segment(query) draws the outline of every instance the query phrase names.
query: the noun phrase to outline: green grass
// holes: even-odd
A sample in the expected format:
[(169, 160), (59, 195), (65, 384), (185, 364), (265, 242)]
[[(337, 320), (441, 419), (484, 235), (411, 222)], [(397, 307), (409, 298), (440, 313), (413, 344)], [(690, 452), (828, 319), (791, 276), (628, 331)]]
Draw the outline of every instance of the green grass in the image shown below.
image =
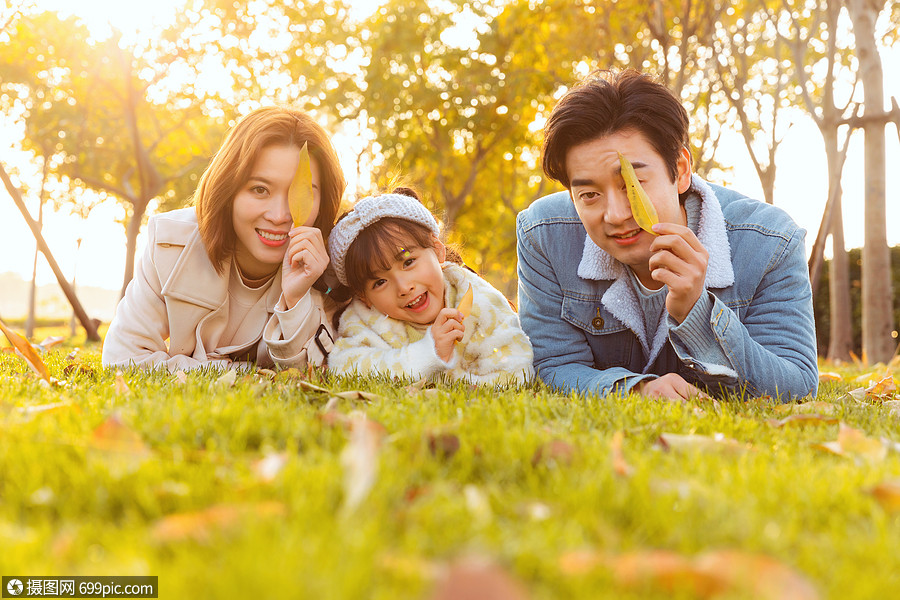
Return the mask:
[[(330, 380), (318, 371), (309, 380), (333, 390), (367, 390), (381, 397), (370, 403), (340, 399), (332, 408), (344, 416), (360, 410), (388, 430), (378, 452), (375, 484), (356, 510), (345, 509), (343, 452), (352, 438), (346, 428), (321, 418), (330, 395), (303, 389), (300, 373), (240, 377), (232, 387), (216, 382), (221, 373), (192, 372), (183, 384), (169, 374), (128, 371), (121, 376), (131, 391), (117, 394), (115, 372), (102, 370), (97, 349), (84, 348), (75, 356), (82, 369), (66, 373), (68, 346), (44, 356), (53, 376), (65, 383), (51, 387), (40, 384), (18, 357), (0, 353), (0, 575), (158, 575), (162, 598), (425, 598), (436, 584), (435, 571), (464, 557), (484, 557), (524, 584), (532, 598), (669, 598), (669, 590), (651, 585), (625, 589), (604, 567), (573, 574), (562, 567), (560, 558), (574, 550), (603, 555), (666, 549), (690, 557), (712, 550), (731, 549), (768, 556), (808, 578), (824, 598), (888, 598), (900, 588), (900, 516), (884, 510), (866, 490), (883, 480), (900, 477), (900, 453), (873, 464), (824, 453), (811, 444), (837, 439), (838, 425), (774, 428), (766, 420), (785, 416), (768, 400), (671, 403), (640, 398), (564, 396), (538, 386), (500, 391), (453, 385), (420, 392), (382, 378)], [(837, 404), (836, 417), (868, 434), (900, 442), (899, 419), (881, 404), (860, 404), (845, 395), (860, 371), (847, 368), (844, 383), (823, 385), (818, 399)], [(656, 442), (662, 432), (709, 435), (720, 433), (751, 446), (746, 452), (664, 451)], [(213, 525), (189, 516), (180, 536), (160, 534), (161, 518), (222, 507), (240, 507)], [(143, 441), (112, 448), (93, 431), (113, 414)], [(626, 477), (615, 474), (609, 441), (619, 429), (626, 433), (622, 451), (633, 472)], [(454, 434), (461, 445), (449, 458), (429, 450), (429, 435)], [(260, 459), (278, 453), (284, 457), (283, 469), (268, 482), (253, 467)], [(534, 462), (535, 452), (553, 439), (566, 441), (572, 454), (562, 453)], [(754, 597), (750, 588), (738, 586), (722, 597)], [(27, 408), (58, 403), (63, 405), (36, 413)], [(674, 587), (676, 597), (692, 597), (689, 589)]]

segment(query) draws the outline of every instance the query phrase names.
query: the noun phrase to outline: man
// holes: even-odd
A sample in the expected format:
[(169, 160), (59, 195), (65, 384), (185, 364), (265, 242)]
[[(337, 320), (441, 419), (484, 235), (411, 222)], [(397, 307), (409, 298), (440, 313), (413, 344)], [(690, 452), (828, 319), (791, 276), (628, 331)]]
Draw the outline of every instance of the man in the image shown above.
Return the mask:
[[(788, 399), (816, 394), (818, 381), (812, 300), (804, 249), (805, 233), (782, 210), (707, 182), (692, 174), (687, 112), (668, 89), (634, 70), (596, 75), (569, 91), (553, 110), (544, 129), (543, 166), (545, 173), (568, 189), (537, 200), (517, 218), (520, 320), (534, 347), (535, 368), (542, 381), (566, 391), (608, 393), (633, 391), (649, 396), (682, 399), (708, 392), (719, 395), (731, 391)], [(660, 218), (652, 233), (640, 229), (634, 219), (626, 193), (618, 152), (629, 160)]]

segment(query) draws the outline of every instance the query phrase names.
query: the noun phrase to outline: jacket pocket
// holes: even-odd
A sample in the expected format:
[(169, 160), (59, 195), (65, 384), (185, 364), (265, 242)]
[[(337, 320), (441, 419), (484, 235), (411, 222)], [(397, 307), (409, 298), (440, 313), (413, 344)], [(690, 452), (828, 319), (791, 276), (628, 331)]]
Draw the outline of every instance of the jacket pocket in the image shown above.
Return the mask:
[(580, 298), (564, 295), (561, 310), (561, 318), (583, 332), (593, 354), (595, 368), (603, 369), (618, 366), (631, 367), (631, 354), (634, 343), (634, 335), (630, 330), (604, 308), (599, 299)]

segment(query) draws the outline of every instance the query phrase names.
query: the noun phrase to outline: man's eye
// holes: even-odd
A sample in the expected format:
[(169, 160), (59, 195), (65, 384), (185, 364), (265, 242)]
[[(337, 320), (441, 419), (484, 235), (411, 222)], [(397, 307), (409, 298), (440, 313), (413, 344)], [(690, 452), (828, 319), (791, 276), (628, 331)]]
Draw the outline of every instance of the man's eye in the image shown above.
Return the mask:
[(596, 192), (592, 191), (588, 191), (586, 192), (582, 192), (580, 195), (581, 199), (586, 200), (590, 200), (595, 198), (599, 196), (600, 195)]

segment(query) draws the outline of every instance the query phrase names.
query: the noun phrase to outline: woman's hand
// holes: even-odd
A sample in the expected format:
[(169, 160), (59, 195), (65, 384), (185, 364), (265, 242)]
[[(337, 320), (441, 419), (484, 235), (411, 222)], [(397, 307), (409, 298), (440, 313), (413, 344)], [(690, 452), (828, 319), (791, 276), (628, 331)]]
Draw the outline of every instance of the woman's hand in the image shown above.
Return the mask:
[(329, 263), (329, 259), (325, 246), (321, 231), (316, 227), (299, 226), (290, 230), (289, 234), (290, 240), (289, 245), (284, 257), (282, 272), (282, 292), (288, 309), (293, 308), (299, 300), (303, 298), (315, 282), (324, 272)]
[(439, 358), (445, 362), (449, 362), (452, 357), (455, 343), (462, 339), (465, 329), (463, 322), (464, 318), (463, 314), (455, 308), (444, 308), (439, 313), (431, 327), (432, 335), (435, 346), (435, 350)]

